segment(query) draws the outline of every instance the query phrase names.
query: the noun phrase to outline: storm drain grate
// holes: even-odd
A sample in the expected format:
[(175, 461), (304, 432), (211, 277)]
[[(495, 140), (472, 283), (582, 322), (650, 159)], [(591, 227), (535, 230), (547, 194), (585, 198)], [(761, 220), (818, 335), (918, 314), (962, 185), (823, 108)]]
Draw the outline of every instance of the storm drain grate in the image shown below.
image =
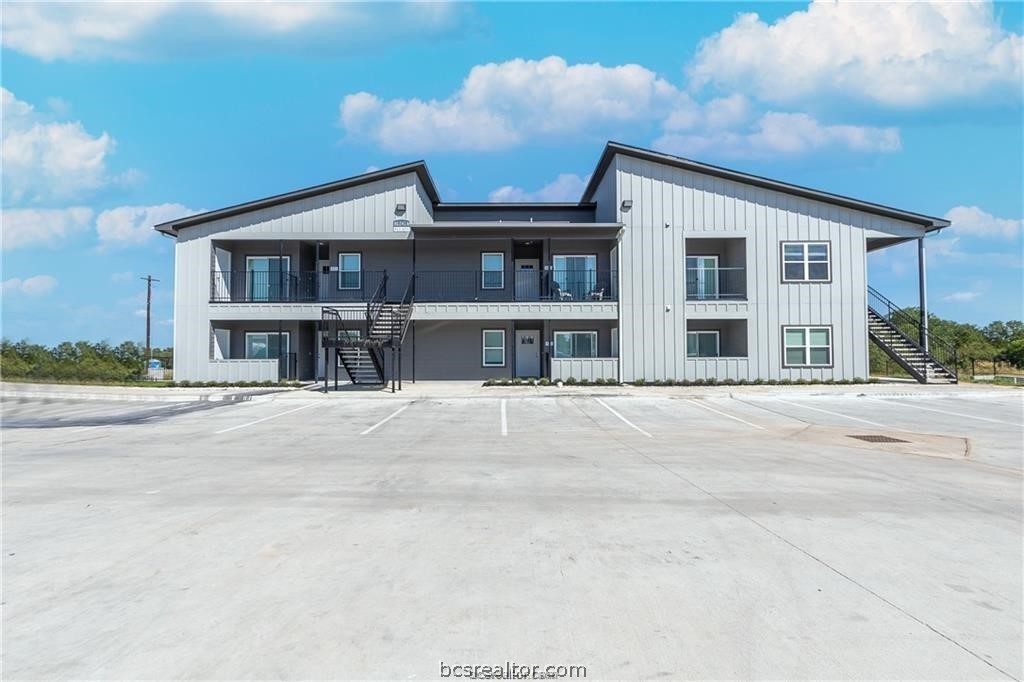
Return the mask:
[(883, 435), (848, 435), (848, 437), (868, 442), (877, 443), (907, 443), (910, 441)]

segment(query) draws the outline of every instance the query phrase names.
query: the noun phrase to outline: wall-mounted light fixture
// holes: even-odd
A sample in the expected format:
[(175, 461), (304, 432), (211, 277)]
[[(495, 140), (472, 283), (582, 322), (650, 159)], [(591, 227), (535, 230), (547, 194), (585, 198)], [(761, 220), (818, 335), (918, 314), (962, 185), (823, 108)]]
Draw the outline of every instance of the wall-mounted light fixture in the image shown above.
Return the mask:
[(397, 203), (395, 206), (395, 215), (403, 215), (406, 211), (406, 203)]
[(621, 210), (625, 212), (630, 210), (633, 204), (632, 199), (626, 199), (621, 202)]

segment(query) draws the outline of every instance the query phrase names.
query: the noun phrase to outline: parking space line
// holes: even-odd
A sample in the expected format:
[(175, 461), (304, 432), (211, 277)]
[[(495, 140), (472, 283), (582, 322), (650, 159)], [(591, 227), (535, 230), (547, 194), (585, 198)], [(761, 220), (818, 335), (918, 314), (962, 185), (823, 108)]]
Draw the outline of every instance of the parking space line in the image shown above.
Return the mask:
[(760, 430), (765, 430), (765, 427), (752, 423), (743, 419), (711, 407), (693, 399), (683, 399), (687, 402), (720, 415), (734, 420)]
[[(897, 404), (912, 409), (917, 409), (965, 418), (965, 419), (978, 420), (1007, 425), (1016, 426), (1024, 426), (1019, 423), (1010, 422), (989, 418), (942, 410), (921, 406), (916, 404), (912, 405), (897, 401)], [(894, 401), (883, 400), (875, 398), (867, 398), (873, 402), (890, 403)]]
[(318, 402), (313, 402), (296, 408), (262, 418), (238, 425), (234, 426), (214, 432), (215, 435), (227, 433), (236, 430), (244, 428), (273, 419), (318, 405), (323, 404)]
[(627, 425), (649, 438), (653, 438), (653, 436), (648, 432), (637, 426), (602, 400), (594, 396), (594, 400)]
[(777, 401), (783, 403), (796, 407), (815, 411), (847, 419), (864, 423), (881, 428), (887, 429), (891, 427), (876, 422), (831, 411), (790, 402), (782, 399), (776, 398)]
[(400, 414), (411, 406), (413, 403), (408, 403), (367, 429), (360, 433), (360, 435), (368, 435), (381, 426)]
[(507, 400), (503, 398), (500, 401), (501, 434), (501, 436), (508, 436), (507, 415), (507, 405), (506, 407)]

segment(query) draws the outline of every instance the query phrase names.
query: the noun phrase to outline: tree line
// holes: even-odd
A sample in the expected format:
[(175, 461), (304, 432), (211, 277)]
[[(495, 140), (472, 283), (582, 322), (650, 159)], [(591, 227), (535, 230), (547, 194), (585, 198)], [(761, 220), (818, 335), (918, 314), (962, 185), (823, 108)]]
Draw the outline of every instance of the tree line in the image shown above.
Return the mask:
[[(959, 371), (971, 372), (973, 362), (994, 367), (998, 362), (1020, 370), (1024, 369), (1024, 322), (1015, 320), (1005, 321), (995, 321), (983, 326), (946, 320), (933, 314), (928, 315), (929, 332), (957, 348)], [(887, 366), (891, 373), (903, 373), (890, 362), (884, 352), (872, 343), (870, 354), (872, 374), (882, 373)], [(919, 308), (903, 308), (903, 312), (915, 319), (919, 319)]]
[[(94, 343), (86, 341), (65, 342), (49, 347), (24, 340), (15, 343), (5, 339), (0, 342), (0, 376), (7, 379), (92, 382), (126, 382), (137, 381), (146, 373), (145, 347), (132, 341), (127, 341), (115, 346), (105, 341)], [(165, 367), (172, 349), (153, 348), (153, 356), (164, 361)]]

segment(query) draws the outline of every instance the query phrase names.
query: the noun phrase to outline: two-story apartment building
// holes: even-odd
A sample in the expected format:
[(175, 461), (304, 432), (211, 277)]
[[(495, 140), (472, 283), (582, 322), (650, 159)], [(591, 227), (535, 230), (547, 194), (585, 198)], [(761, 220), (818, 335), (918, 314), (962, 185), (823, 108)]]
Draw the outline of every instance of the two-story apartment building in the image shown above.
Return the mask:
[(180, 380), (348, 379), (361, 383), (382, 383), (398, 375), (407, 380), (518, 377), (638, 380), (697, 379), (852, 379), (868, 377), (868, 346), (873, 340), (919, 380), (956, 380), (951, 351), (916, 318), (910, 319), (867, 285), (867, 252), (911, 240), (919, 240), (920, 310), (926, 310), (924, 236), (949, 224), (944, 220), (615, 143), (608, 143), (578, 203), (452, 203), (442, 201), (424, 162), (416, 162), (164, 223), (155, 228), (175, 238), (175, 377)]

